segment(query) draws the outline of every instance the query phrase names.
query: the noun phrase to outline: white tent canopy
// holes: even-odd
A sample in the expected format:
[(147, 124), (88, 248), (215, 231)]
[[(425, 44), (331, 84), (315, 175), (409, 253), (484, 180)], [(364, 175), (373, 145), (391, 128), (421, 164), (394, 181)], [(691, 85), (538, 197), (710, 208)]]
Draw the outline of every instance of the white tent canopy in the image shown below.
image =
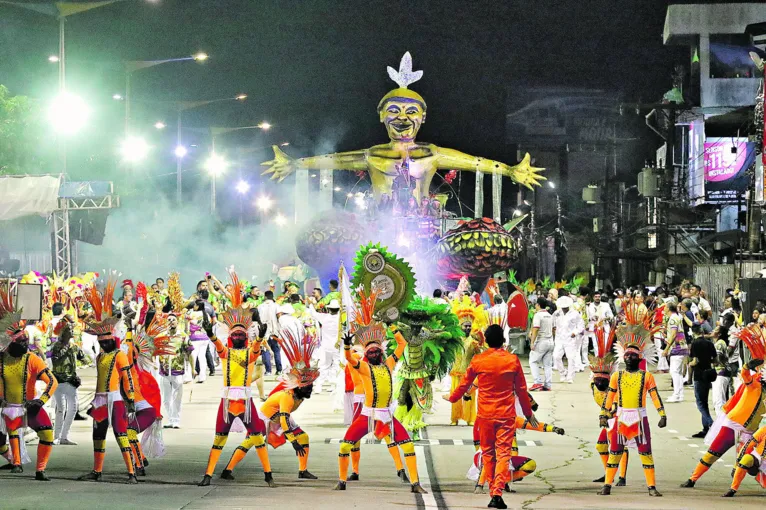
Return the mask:
[(61, 180), (58, 176), (1, 176), (0, 181), (0, 221), (6, 221), (29, 215), (38, 215), (45, 216), (49, 215), (58, 208), (58, 198)]

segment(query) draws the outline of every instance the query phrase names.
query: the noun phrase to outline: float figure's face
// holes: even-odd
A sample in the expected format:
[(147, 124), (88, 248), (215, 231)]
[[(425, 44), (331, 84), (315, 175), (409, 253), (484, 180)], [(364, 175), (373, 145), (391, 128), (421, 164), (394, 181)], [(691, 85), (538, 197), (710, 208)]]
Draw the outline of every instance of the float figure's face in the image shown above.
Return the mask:
[(390, 139), (394, 142), (410, 142), (414, 141), (421, 126), (425, 119), (425, 112), (422, 105), (416, 102), (393, 98), (386, 103), (384, 108), (380, 112), (380, 117), (381, 121), (386, 127)]

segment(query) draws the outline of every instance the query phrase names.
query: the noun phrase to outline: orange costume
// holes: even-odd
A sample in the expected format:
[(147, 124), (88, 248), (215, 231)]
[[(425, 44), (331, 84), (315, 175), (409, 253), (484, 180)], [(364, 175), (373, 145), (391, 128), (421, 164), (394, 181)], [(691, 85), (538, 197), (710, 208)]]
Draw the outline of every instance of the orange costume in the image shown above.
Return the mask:
[[(386, 338), (384, 325), (373, 318), (378, 291), (374, 290), (368, 294), (360, 289), (358, 312), (352, 327), (353, 336), (347, 335), (344, 339), (344, 353), (349, 366), (361, 379), (361, 385), (364, 390), (364, 403), (359, 415), (355, 417), (341, 442), (339, 453), (339, 481), (335, 490), (345, 490), (348, 477), (349, 458), (352, 450), (368, 433), (373, 432), (378, 440), (392, 435), (394, 444), (401, 447), (411, 483), (411, 490), (415, 493), (425, 493), (419, 482), (415, 450), (411, 438), (400, 422), (394, 417), (392, 409), (393, 383), (393, 371), (399, 359), (403, 356), (407, 342), (400, 332), (392, 327), (393, 334), (397, 345), (393, 354), (384, 359), (382, 345)], [(352, 354), (351, 347), (354, 336), (364, 348), (365, 358), (361, 360)]]
[(474, 356), (461, 382), (448, 398), (451, 403), (457, 402), (472, 386), (477, 378), (479, 386), (477, 420), (483, 465), (490, 480), (490, 496), (501, 496), (504, 488), (510, 479), (510, 470), (516, 426), (516, 395), (518, 394), (523, 413), (526, 418), (532, 418), (533, 414), (522, 368), (517, 356), (501, 348), (490, 348), (486, 351)]
[(742, 384), (731, 398), (726, 403), (723, 408), (726, 414), (718, 417), (709, 431), (705, 439), (709, 447), (708, 451), (703, 455), (691, 476), (681, 487), (693, 487), (698, 479), (721, 457), (731, 448), (739, 442), (745, 442), (751, 438), (759, 425), (761, 416), (766, 412), (766, 389), (757, 368), (762, 365), (765, 352), (766, 340), (760, 327), (756, 324), (747, 327), (740, 331), (738, 335), (751, 352), (753, 358), (741, 371)]
[[(232, 285), (228, 295), (232, 305), (220, 318), (218, 333), (222, 336), (228, 338), (228, 346), (223, 344), (216, 336), (205, 312), (203, 312), (203, 328), (214, 345), (218, 356), (223, 362), (223, 389), (216, 419), (215, 435), (204, 476), (198, 486), (209, 486), (216, 466), (235, 420), (239, 419), (248, 433), (245, 440), (233, 454), (240, 460), (246, 455), (250, 448), (254, 447), (262, 464), (267, 484), (273, 486), (272, 474), (264, 437), (265, 429), (263, 422), (259, 418), (253, 402), (251, 385), (256, 361), (261, 354), (261, 343), (257, 339), (257, 329), (253, 324), (251, 311), (244, 308), (242, 300), (243, 290), (242, 285), (234, 272), (230, 271)], [(225, 470), (220, 476), (225, 479), (233, 479), (231, 471)]]
[[(353, 410), (352, 421), (360, 416), (366, 400), (365, 388), (363, 379), (359, 371), (350, 369), (349, 371), (353, 384)], [(388, 450), (395, 464), (397, 474), (403, 482), (408, 483), (407, 477), (397, 444), (392, 439), (388, 434), (384, 439), (387, 445)], [(360, 448), (361, 444), (361, 440), (354, 444), (350, 452), (352, 473), (349, 477), (349, 480), (359, 480), (359, 468), (361, 456)], [(347, 371), (349, 366), (357, 364), (362, 358), (361, 354), (353, 353), (351, 355), (353, 360), (347, 365)]]
[(758, 429), (740, 450), (730, 490), (724, 497), (732, 497), (736, 493), (745, 477), (748, 473), (754, 476), (761, 487), (766, 488), (766, 426)]
[[(37, 433), (39, 440), (37, 451), (36, 478), (40, 480), (47, 480), (44, 474), (54, 441), (52, 423), (42, 405), (48, 401), (57, 388), (57, 381), (40, 357), (28, 351), (19, 356), (13, 356), (7, 351), (0, 354), (0, 426), (1, 432), (7, 431), (10, 443), (12, 471), (20, 474), (24, 450), (23, 437), (19, 434), (28, 426)], [(45, 383), (46, 387), (39, 399), (35, 399), (35, 385), (38, 380)], [(6, 456), (9, 448), (5, 441), (5, 434), (0, 433), (2, 440), (0, 447), (0, 455)], [(24, 335), (24, 325), (15, 334)], [(8, 335), (14, 337), (9, 330)]]

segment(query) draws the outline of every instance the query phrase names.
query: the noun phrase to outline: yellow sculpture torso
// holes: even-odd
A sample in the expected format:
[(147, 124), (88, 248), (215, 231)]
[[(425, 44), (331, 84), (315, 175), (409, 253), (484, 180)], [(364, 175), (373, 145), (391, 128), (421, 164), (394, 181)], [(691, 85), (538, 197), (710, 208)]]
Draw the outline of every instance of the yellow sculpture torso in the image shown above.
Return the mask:
[(406, 181), (410, 180), (413, 196), (419, 201), (423, 196), (427, 196), (431, 181), (438, 168), (437, 159), (438, 148), (430, 144), (424, 144), (414, 143), (406, 145), (395, 145), (390, 143), (372, 147), (366, 151), (366, 160), (368, 167), (368, 172), (374, 189), (382, 196), (392, 194), (394, 181), (400, 176)]

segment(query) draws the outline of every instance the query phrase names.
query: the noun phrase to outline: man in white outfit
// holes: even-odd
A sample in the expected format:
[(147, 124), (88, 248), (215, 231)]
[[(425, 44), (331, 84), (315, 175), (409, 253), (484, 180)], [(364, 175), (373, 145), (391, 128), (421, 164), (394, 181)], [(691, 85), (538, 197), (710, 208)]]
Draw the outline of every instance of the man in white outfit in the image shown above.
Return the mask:
[[(580, 354), (577, 350), (576, 345), (576, 340), (577, 336), (583, 334), (585, 328), (582, 316), (573, 309), (573, 300), (568, 296), (563, 296), (557, 299), (556, 305), (558, 309), (555, 318), (555, 330), (554, 351), (553, 355), (555, 368), (560, 373), (560, 382), (566, 382), (572, 384), (574, 381), (574, 376), (577, 365), (576, 360)], [(563, 363), (563, 358), (565, 354), (568, 360), (566, 372)]]
[(262, 324), (266, 325), (265, 337), (273, 358), (268, 361), (264, 360), (266, 374), (271, 374), (271, 365), (274, 364), (275, 373), (278, 375), (282, 370), (281, 357), (281, 352), (276, 338), (279, 333), (279, 322), (277, 317), (277, 313), (279, 306), (274, 300), (273, 291), (269, 290), (264, 293), (265, 301), (257, 307), (258, 313)]
[(325, 308), (328, 313), (316, 313), (315, 316), (321, 327), (320, 334), (321, 342), (318, 349), (316, 350), (320, 373), (318, 378), (314, 383), (314, 393), (318, 394), (322, 392), (322, 388), (327, 383), (330, 387), (330, 392), (335, 385), (340, 361), (340, 352), (338, 348), (339, 334), (340, 305), (337, 299), (332, 299)]
[(499, 325), (503, 328), (505, 341), (508, 342), (509, 336), (509, 328), (507, 324), (508, 306), (504, 301), (503, 297), (499, 294), (494, 295), (494, 306), (488, 309), (488, 314), (490, 323)]
[(175, 352), (174, 356), (161, 356), (160, 361), (159, 380), (163, 404), (165, 411), (164, 417), (168, 420), (163, 428), (179, 429), (181, 421), (181, 410), (183, 394), (184, 377), (187, 364), (191, 367), (192, 377), (195, 376), (195, 366), (191, 358), (191, 354), (193, 347), (187, 335), (178, 326), (178, 316), (172, 313), (168, 319), (168, 336)]
[(611, 306), (608, 303), (601, 301), (601, 295), (600, 291), (595, 291), (593, 295), (593, 301), (587, 305), (586, 311), (588, 323), (588, 329), (587, 336), (588, 340), (583, 347), (583, 358), (587, 367), (588, 363), (587, 355), (589, 342), (592, 346), (594, 353), (598, 352), (597, 348), (595, 330), (603, 324), (605, 337), (609, 337), (611, 326), (611, 322), (614, 317)]
[[(277, 316), (279, 327), (278, 335), (284, 337), (285, 334), (289, 332), (294, 338), (300, 340), (307, 333), (302, 322), (294, 316), (295, 310), (293, 306), (289, 304), (281, 304), (277, 310)], [(286, 357), (282, 361), (282, 371), (284, 372), (289, 370), (289, 362)]]

